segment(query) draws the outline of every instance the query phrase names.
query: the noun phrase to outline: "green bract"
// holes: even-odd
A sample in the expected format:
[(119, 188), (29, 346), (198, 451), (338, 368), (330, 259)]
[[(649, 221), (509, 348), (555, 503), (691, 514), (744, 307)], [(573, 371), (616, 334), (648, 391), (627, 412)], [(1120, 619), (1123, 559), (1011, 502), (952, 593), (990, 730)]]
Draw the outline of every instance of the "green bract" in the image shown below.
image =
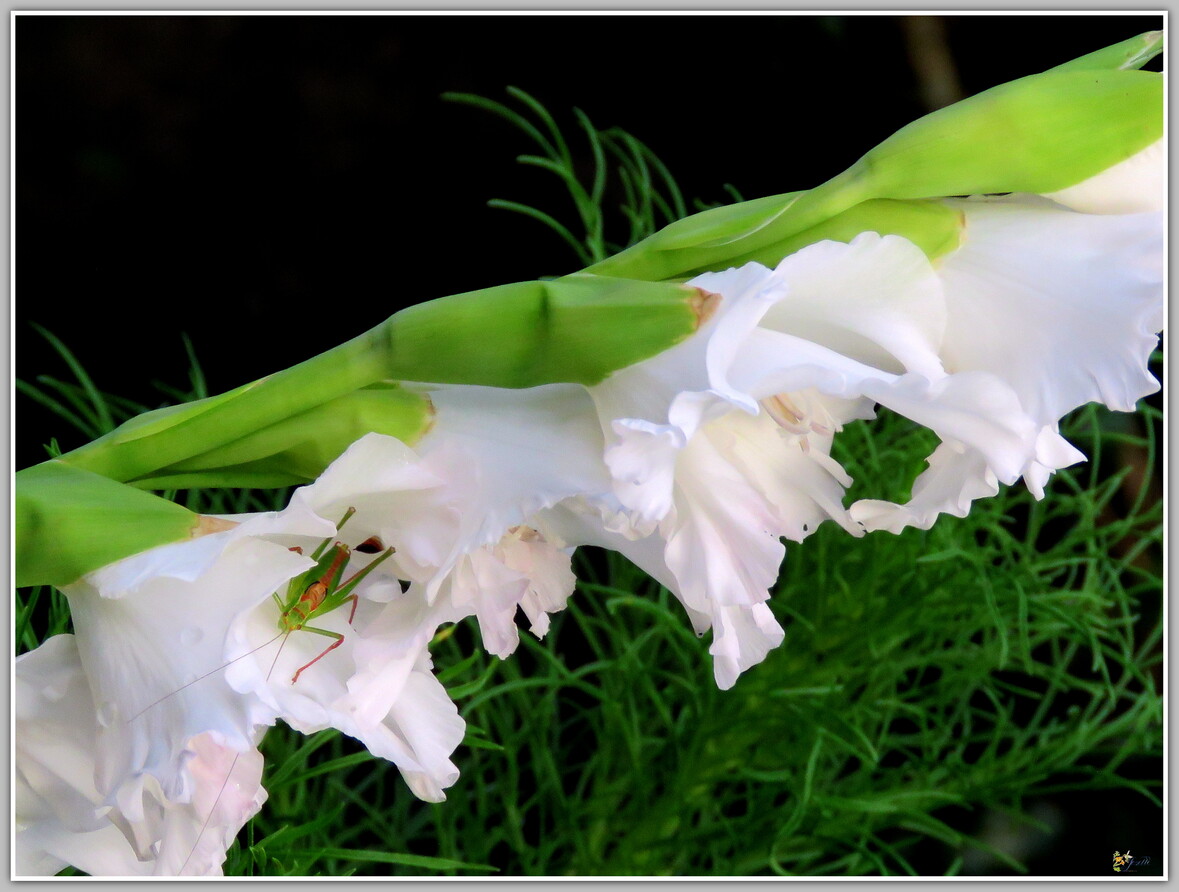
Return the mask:
[(557, 279), (509, 285), (458, 295), (407, 308), (385, 323), (392, 379), (521, 388), (556, 382), (596, 384), (614, 371), (657, 354), (684, 339), (697, 328), (696, 291), (667, 283), (627, 280), (587, 274), (576, 274)]
[(1163, 51), (1164, 33), (1160, 31), (1151, 31), (1075, 59), (1051, 69), (1055, 71), (1068, 70), (1138, 69)]
[[(704, 212), (680, 222), (704, 224), (696, 228), (697, 237), (706, 232), (713, 236), (709, 243), (676, 247), (675, 223), (653, 237), (672, 236), (656, 250), (631, 254), (626, 251), (597, 265), (591, 269), (618, 269), (632, 275), (645, 274), (662, 278), (687, 278), (700, 273), (756, 261), (773, 268), (785, 257), (811, 244), (828, 239), (847, 242), (863, 231), (900, 235), (915, 243), (932, 259), (958, 247), (962, 224), (960, 213), (934, 200), (906, 201), (874, 198), (854, 205), (801, 231), (791, 232), (789, 225), (778, 225), (778, 220), (791, 221), (784, 213), (798, 192)], [(727, 241), (724, 232), (740, 233)]]
[(800, 198), (790, 210), (797, 223), (824, 211), (829, 202), (841, 209), (866, 198), (923, 198), (937, 196), (1014, 192), (1047, 193), (1073, 186), (1128, 158), (1162, 137), (1162, 76), (1149, 71), (1052, 70), (1008, 83), (933, 113), (905, 127), (862, 158), (845, 173)]
[(16, 557), (16, 586), (44, 584), (67, 585), (88, 572), (125, 557), (166, 543), (187, 539), (200, 529), (200, 516), (175, 503), (57, 461), (48, 461), (17, 473), (15, 495)]
[[(143, 414), (91, 443), (20, 474), (17, 543), (19, 584), (69, 583), (85, 572), (148, 548), (187, 537), (196, 522), (191, 512), (143, 492), (137, 501), (123, 482), (145, 489), (208, 487), (275, 487), (313, 481), (352, 441), (373, 430), (413, 443), (428, 430), (433, 412), (428, 398), (395, 386), (396, 380), (522, 388), (561, 381), (593, 384), (615, 370), (665, 350), (692, 333), (699, 323), (699, 292), (671, 283), (636, 282), (579, 274), (551, 281), (519, 283), (447, 297), (403, 310), (365, 334), (296, 366), (215, 397)], [(54, 548), (42, 548), (50, 530)]]
[(720, 269), (751, 258), (773, 265), (787, 253), (828, 235), (831, 219), (858, 207), (856, 224), (876, 231), (906, 234), (896, 221), (897, 204), (862, 205), (877, 199), (905, 200), (1006, 192), (1051, 193), (1077, 184), (1127, 159), (1162, 137), (1163, 125), (1162, 78), (1158, 73), (1124, 69), (1145, 63), (1161, 49), (1161, 38), (1152, 33), (1107, 48), (1046, 72), (1006, 83), (930, 114), (901, 129), (839, 175), (811, 191), (786, 194), (708, 211), (680, 220), (634, 246), (589, 268), (594, 273), (656, 279), (683, 277), (704, 269)]

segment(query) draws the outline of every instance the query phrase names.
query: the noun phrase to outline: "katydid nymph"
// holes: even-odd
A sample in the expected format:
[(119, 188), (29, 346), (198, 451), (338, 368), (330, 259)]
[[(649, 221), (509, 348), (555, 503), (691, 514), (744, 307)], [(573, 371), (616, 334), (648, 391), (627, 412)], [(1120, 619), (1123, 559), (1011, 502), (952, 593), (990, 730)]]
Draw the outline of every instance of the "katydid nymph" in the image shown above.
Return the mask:
[[(296, 631), (309, 632), (336, 639), (309, 662), (298, 668), (291, 680), (293, 685), (303, 672), (341, 644), (345, 635), (308, 625), (309, 621), (332, 612), (348, 601), (352, 602), (348, 623), (354, 619), (359, 599), (355, 591), (358, 584), (382, 562), (396, 551), (392, 546), (386, 548), (379, 538), (373, 535), (354, 549), (363, 554), (382, 553), (346, 581), (341, 582), (351, 557), (352, 549), (332, 537), (322, 540), (310, 556), (316, 564), (289, 581), (284, 597), (273, 591), (271, 597), (278, 609), (278, 634), (246, 652), (231, 659), (152, 702), (131, 717), (133, 721), (169, 698), (283, 638), (266, 677), (268, 682), (290, 634)], [(355, 512), (356, 508), (349, 508), (335, 528), (338, 534)], [(295, 546), (289, 550), (302, 554), (302, 547)]]
[[(286, 600), (281, 599), (276, 592), (272, 596), (280, 611), (278, 625), (281, 635), (286, 636), (295, 631), (305, 631), (336, 639), (309, 662), (296, 670), (291, 683), (296, 683), (303, 671), (316, 663), (344, 641), (343, 634), (307, 625), (310, 620), (333, 611), (348, 601), (352, 602), (348, 623), (354, 619), (359, 599), (354, 590), (361, 580), (396, 550), (391, 547), (385, 548), (378, 557), (345, 582), (341, 581), (352, 551), (341, 542), (328, 538), (323, 541), (310, 556), (317, 564), (295, 578), (288, 584)], [(371, 537), (355, 549), (364, 553), (375, 553), (383, 548), (379, 538)], [(336, 528), (338, 533), (356, 511), (350, 507)], [(282, 645), (271, 667), (271, 672), (282, 649)], [(303, 552), (296, 546), (293, 551)]]

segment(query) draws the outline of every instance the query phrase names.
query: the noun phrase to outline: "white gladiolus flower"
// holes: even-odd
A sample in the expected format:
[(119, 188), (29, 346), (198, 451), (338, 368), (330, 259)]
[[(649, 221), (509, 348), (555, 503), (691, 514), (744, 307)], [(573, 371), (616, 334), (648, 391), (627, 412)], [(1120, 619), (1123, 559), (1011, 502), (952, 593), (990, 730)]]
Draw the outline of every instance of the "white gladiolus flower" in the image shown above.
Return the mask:
[[(720, 297), (714, 317), (683, 345), (616, 373), (591, 391), (608, 441), (605, 458), (613, 477), (613, 497), (595, 500), (608, 529), (595, 531), (584, 510), (562, 508), (553, 522), (566, 539), (617, 548), (673, 590), (685, 605), (698, 632), (713, 626), (717, 684), (726, 687), (782, 638), (764, 605), (783, 553), (778, 537), (801, 540), (828, 516), (850, 531), (928, 527), (939, 513), (964, 514), (972, 501), (1022, 477), (1038, 497), (1050, 473), (1084, 457), (1057, 433), (1062, 414), (1091, 400), (1125, 411), (1158, 386), (1145, 367), (1161, 322), (1161, 218), (1157, 213), (1087, 215), (1033, 195), (953, 202), (966, 220), (962, 246), (933, 264), (907, 239), (864, 232), (849, 243), (819, 242), (788, 256), (772, 271), (758, 264), (700, 276), (688, 283)], [(828, 455), (833, 437), (848, 420), (872, 418), (877, 403), (932, 429), (943, 440), (905, 507), (864, 499), (845, 511), (840, 501), (850, 479)]]
[[(384, 541), (396, 544), (401, 577), (416, 584), (412, 592), (432, 606), (442, 621), (476, 615), (486, 649), (502, 658), (513, 652), (519, 640), (514, 618), (519, 607), (529, 616), (534, 634), (543, 635), (548, 627), (547, 614), (562, 609), (576, 582), (569, 568), (570, 547), (547, 538), (534, 520), (537, 513), (571, 496), (608, 489), (609, 480), (601, 463), (603, 444), (592, 404), (583, 389), (575, 385), (551, 385), (521, 390), (480, 387), (440, 387), (428, 391), (436, 411), (433, 429), (413, 448), (423, 470), (433, 474), (440, 483), (409, 505), (401, 494), (364, 481), (365, 468), (382, 464), (378, 457), (356, 464), (359, 476), (338, 499), (358, 507), (357, 520), (376, 529)], [(396, 442), (370, 434), (349, 449), (379, 451), (392, 448)]]
[(1021, 477), (1038, 499), (1051, 473), (1085, 458), (1057, 433), (1059, 421), (1066, 413), (1089, 402), (1099, 402), (1118, 411), (1133, 411), (1137, 400), (1159, 388), (1146, 366), (1162, 326), (1162, 218), (1160, 213), (1090, 214), (1075, 212), (1042, 198), (1015, 195), (1003, 198), (955, 201), (967, 221), (962, 246), (935, 264), (944, 295), (947, 322), (939, 353), (952, 380), (972, 376), (995, 383), (984, 396), (1012, 407), (1021, 419), (1022, 435), (1018, 442), (983, 441), (936, 428), (943, 441), (914, 485), (911, 502), (903, 506), (868, 500), (852, 505), (851, 514), (869, 529), (928, 528), (940, 512), (963, 516), (974, 498), (997, 493), (999, 483), (1011, 484)]
[[(848, 420), (871, 417), (874, 385), (898, 388), (898, 401), (928, 403), (919, 379), (881, 371), (837, 352), (860, 347), (883, 364), (903, 370), (893, 356), (932, 374), (940, 367), (934, 350), (938, 329), (936, 279), (919, 251), (903, 239), (882, 249), (874, 236), (854, 248), (827, 242), (798, 252), (773, 271), (756, 264), (695, 278), (690, 284), (721, 297), (714, 315), (691, 339), (667, 352), (619, 372), (592, 390), (607, 437), (606, 461), (612, 472), (619, 513), (607, 519), (610, 531), (645, 542), (633, 548), (618, 539), (610, 543), (666, 583), (685, 605), (698, 633), (713, 627), (714, 672), (719, 686), (726, 687), (782, 640), (782, 632), (765, 605), (784, 553), (779, 537), (800, 541), (829, 517), (855, 535), (860, 532), (841, 504), (844, 489), (852, 481), (828, 453), (834, 436)], [(868, 300), (852, 305), (862, 293), (859, 278), (878, 273), (883, 277)]]
[[(246, 516), (232, 529), (157, 549), (105, 568), (67, 587), (83, 660), (99, 701), (98, 786), (108, 801), (133, 780), (158, 782), (169, 799), (191, 796), (191, 774), (183, 771), (189, 739), (206, 731), (240, 749), (258, 727), (281, 718), (303, 732), (335, 726), (399, 766), (414, 792), (437, 802), (459, 773), (448, 757), (463, 738), (464, 725), (441, 685), (434, 679), (426, 647), (440, 620), (422, 611), (406, 610), (407, 598), (394, 603), (370, 600), (361, 589), (355, 598), (320, 616), (298, 596), (321, 581), (301, 576), (316, 564), (309, 556), (326, 540), (330, 556), (338, 556), (338, 578), (320, 589), (325, 594), (380, 557), (347, 550), (365, 540), (364, 529), (351, 522), (341, 530), (312, 510), (305, 490), (283, 512)], [(387, 471), (407, 475), (408, 486), (420, 481), (411, 466)], [(399, 623), (388, 623), (382, 616), (398, 611)], [(290, 601), (286, 625), (280, 620)]]
[(432, 672), (427, 646), (440, 624), (476, 615), (488, 650), (506, 657), (517, 645), (516, 610), (523, 607), (538, 635), (547, 629), (549, 612), (561, 609), (574, 586), (568, 548), (527, 523), (534, 513), (588, 486), (605, 486), (601, 438), (588, 396), (570, 385), (528, 392), (454, 388), (435, 393), (436, 425), (417, 450), (389, 437), (372, 433), (351, 446), (314, 484), (299, 489), (283, 512), (236, 517), (231, 529), (146, 552), (100, 570), (67, 587), (84, 662), (100, 700), (99, 787), (108, 797), (130, 777), (154, 776), (171, 798), (188, 794), (183, 766), (188, 739), (207, 730), (240, 748), (257, 727), (281, 718), (304, 733), (334, 727), (360, 740), (374, 753), (396, 763), (417, 796), (438, 802), (459, 774), (449, 757), (462, 739), (465, 725)]
[(521, 391), (469, 387), (437, 388), (429, 392), (436, 412), (433, 430), (413, 449), (393, 438), (373, 433), (358, 440), (312, 484), (297, 491), (291, 503), (324, 518), (351, 513), (339, 540), (353, 546), (371, 537), (394, 550), (387, 563), (358, 585), (356, 608), (340, 608), (307, 623), (338, 637), (335, 644), (321, 635), (298, 632), (275, 643), (276, 606), (264, 602), (231, 629), (226, 678), (235, 689), (255, 695), (274, 714), (306, 733), (333, 726), (362, 741), (373, 753), (395, 762), (418, 797), (438, 802), (459, 773), (448, 757), (462, 739), (465, 724), (431, 673), (426, 646), (439, 625), (475, 615), (487, 650), (506, 658), (518, 644), (515, 614), (522, 607), (539, 635), (548, 629), (548, 613), (562, 609), (575, 584), (565, 544), (550, 540), (530, 522), (539, 511), (589, 487), (600, 489), (607, 482), (600, 464), (602, 444), (590, 402), (581, 388), (560, 385)]
[(758, 322), (781, 295), (781, 276), (754, 264), (725, 273), (698, 277), (691, 284), (721, 297), (713, 315), (690, 340), (658, 356), (620, 371), (592, 390), (608, 443), (605, 459), (613, 475), (613, 500), (592, 499), (604, 513), (606, 530), (594, 531), (583, 510), (568, 530), (569, 515), (554, 523), (567, 539), (617, 549), (669, 588), (683, 602), (697, 634), (713, 629), (714, 674), (719, 687), (731, 688), (740, 672), (761, 661), (785, 636), (765, 604), (785, 553), (779, 537), (801, 541), (827, 518), (833, 518), (855, 536), (860, 532), (847, 515), (841, 500), (850, 478), (829, 455), (832, 438), (845, 422), (872, 414), (870, 401), (824, 397), (814, 386), (814, 366), (792, 381), (752, 382), (743, 356), (757, 336)]
[(131, 778), (117, 793), (113, 808), (95, 784), (94, 739), (99, 730), (98, 716), (72, 635), (58, 635), (15, 660), (15, 873), (28, 876), (54, 875), (68, 864), (94, 876), (220, 875), (227, 850), (241, 827), (259, 810), (267, 796), (260, 784), (263, 758), (254, 746), (242, 752), (219, 743), (214, 734), (201, 734), (187, 741), (183, 771), (189, 782), (185, 799), (168, 798), (153, 778)]

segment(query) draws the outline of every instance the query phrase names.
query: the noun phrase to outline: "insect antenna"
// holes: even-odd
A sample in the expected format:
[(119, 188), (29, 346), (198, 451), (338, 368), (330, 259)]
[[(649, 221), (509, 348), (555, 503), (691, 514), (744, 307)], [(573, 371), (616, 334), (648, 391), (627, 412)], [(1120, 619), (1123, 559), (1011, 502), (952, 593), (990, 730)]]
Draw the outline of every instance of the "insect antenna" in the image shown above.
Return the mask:
[(280, 637), (290, 633), (281, 632), (273, 638), (211, 670), (159, 698), (146, 706), (129, 719), (128, 723), (133, 722), (152, 708), (197, 683), (214, 674), (227, 668), (234, 663), (257, 652), (271, 644)]
[[(275, 656), (269, 669), (265, 680), (269, 682), (274, 669), (288, 638), (291, 634), (291, 630), (279, 633), (284, 639)], [(270, 643), (276, 639), (271, 639)]]
[(223, 795), (241, 754), (237, 753), (234, 758), (228, 770), (217, 795), (186, 858), (177, 871), (177, 875), (182, 875), (184, 869), (191, 859)]

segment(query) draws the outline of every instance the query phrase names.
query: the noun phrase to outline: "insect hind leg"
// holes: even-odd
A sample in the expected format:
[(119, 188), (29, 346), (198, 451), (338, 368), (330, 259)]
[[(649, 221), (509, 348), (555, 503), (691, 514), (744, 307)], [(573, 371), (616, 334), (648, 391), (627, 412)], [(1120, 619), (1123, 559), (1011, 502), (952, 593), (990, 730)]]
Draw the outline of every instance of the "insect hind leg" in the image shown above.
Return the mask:
[(302, 626), (301, 631), (311, 632), (336, 639), (313, 659), (306, 664), (298, 668), (291, 680), (291, 684), (295, 684), (302, 673), (340, 645), (344, 641), (345, 635), (327, 630), (309, 626)]

